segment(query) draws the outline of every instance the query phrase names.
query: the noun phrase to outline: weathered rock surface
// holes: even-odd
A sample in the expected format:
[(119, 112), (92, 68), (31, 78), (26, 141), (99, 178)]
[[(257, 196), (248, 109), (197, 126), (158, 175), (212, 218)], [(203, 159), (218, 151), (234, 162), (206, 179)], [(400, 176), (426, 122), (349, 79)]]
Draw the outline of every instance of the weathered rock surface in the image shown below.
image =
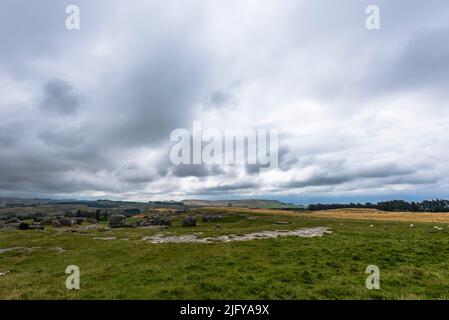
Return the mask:
[(116, 214), (112, 214), (109, 218), (109, 227), (114, 228), (126, 227), (126, 217), (122, 215)]
[(54, 222), (53, 220), (52, 226), (55, 228), (59, 228), (64, 226), (59, 222), (61, 221), (56, 220)]
[(171, 226), (172, 222), (170, 218), (170, 217), (162, 215), (152, 215), (145, 218), (137, 223), (137, 226)]
[(72, 224), (72, 219), (66, 217), (62, 217), (58, 219), (59, 223), (63, 226), (68, 227), (72, 226), (73, 222)]
[(22, 221), (19, 219), (15, 217), (14, 218), (8, 219), (6, 222), (6, 224), (20, 224)]
[(194, 234), (177, 236), (167, 236), (163, 234), (158, 234), (151, 237), (146, 237), (141, 240), (145, 241), (149, 241), (152, 243), (207, 243), (222, 242), (245, 241), (260, 239), (266, 239), (282, 237), (319, 237), (333, 232), (326, 227), (315, 227), (313, 228), (307, 228), (296, 230), (284, 230), (264, 231), (246, 234), (244, 235), (225, 235), (217, 237), (208, 237), (202, 238), (198, 237), (198, 234)]
[(204, 222), (218, 222), (222, 220), (224, 218), (221, 215), (217, 214), (204, 214), (201, 219)]
[(188, 217), (184, 217), (184, 219), (182, 221), (182, 226), (187, 227), (193, 227), (197, 225), (197, 218), (193, 216), (186, 216)]

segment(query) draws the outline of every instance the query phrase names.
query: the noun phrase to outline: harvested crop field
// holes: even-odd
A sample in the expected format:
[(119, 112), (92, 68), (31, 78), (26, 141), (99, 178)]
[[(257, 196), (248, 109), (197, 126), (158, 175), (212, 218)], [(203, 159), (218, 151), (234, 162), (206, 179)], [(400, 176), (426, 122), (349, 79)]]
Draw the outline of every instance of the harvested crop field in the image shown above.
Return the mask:
[[(338, 219), (361, 220), (397, 221), (408, 222), (449, 223), (449, 212), (429, 213), (431, 212), (389, 212), (372, 209), (340, 209), (317, 211), (298, 212), (296, 211), (272, 210), (260, 209), (247, 209), (241, 208), (238, 212), (246, 213), (265, 214), (285, 216), (299, 216), (313, 218)], [(228, 209), (224, 208), (222, 210), (226, 211)]]

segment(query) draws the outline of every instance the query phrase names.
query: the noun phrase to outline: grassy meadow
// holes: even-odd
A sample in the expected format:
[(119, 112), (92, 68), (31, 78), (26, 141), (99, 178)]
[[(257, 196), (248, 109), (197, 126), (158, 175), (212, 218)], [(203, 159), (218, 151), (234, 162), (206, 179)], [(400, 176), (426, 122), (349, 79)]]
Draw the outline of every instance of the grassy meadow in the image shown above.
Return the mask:
[[(447, 223), (413, 222), (414, 226), (410, 227), (410, 221), (363, 220), (322, 217), (299, 213), (229, 208), (198, 209), (197, 214), (208, 212), (221, 212), (225, 217), (221, 229), (216, 229), (216, 223), (199, 222), (197, 227), (185, 228), (181, 226), (181, 215), (175, 219), (170, 229), (137, 228), (72, 231), (66, 228), (24, 231), (0, 229), (0, 249), (14, 249), (0, 253), (0, 272), (9, 271), (7, 275), (0, 277), (0, 299), (449, 299), (449, 236)], [(314, 238), (286, 237), (238, 242), (153, 244), (141, 239), (161, 232), (171, 235), (199, 233), (200, 236), (235, 235), (265, 230), (289, 230), (317, 226), (329, 227), (334, 233)], [(378, 265), (381, 275), (380, 290), (368, 290), (365, 286), (365, 270), (368, 265)], [(67, 265), (78, 265), (81, 273), (81, 289), (70, 291), (65, 286)], [(117, 240), (99, 240), (94, 237), (107, 238), (116, 236)], [(437, 231), (434, 226), (444, 227)], [(276, 222), (290, 222), (281, 225)]]

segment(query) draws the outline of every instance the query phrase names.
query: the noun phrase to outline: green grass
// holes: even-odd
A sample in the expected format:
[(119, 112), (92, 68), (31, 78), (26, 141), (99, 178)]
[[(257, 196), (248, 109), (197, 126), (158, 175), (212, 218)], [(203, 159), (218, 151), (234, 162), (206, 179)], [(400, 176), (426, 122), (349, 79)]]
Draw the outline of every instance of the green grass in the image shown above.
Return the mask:
[[(223, 234), (242, 234), (257, 231), (275, 229), (293, 229), (315, 226), (326, 226), (332, 229), (333, 233), (320, 238), (284, 238), (225, 243), (153, 244), (139, 240), (160, 231), (149, 229), (116, 229), (104, 232), (86, 231), (87, 235), (65, 232), (50, 228), (45, 231), (26, 231), (0, 230), (0, 248), (23, 247), (28, 249), (16, 250), (0, 254), (0, 271), (11, 271), (8, 275), (0, 278), (0, 299), (7, 299), (449, 299), (449, 235), (446, 224), (443, 231), (435, 231), (432, 224), (415, 224), (414, 228), (409, 227), (410, 223), (330, 220), (263, 215), (251, 219), (237, 212), (223, 219), (221, 230), (215, 230), (216, 223), (201, 223), (197, 228), (181, 228), (179, 217), (171, 229), (164, 231), (172, 235), (202, 232), (201, 236), (210, 236)], [(65, 288), (65, 268), (69, 265), (78, 265), (81, 271), (81, 290), (69, 291)], [(372, 264), (379, 266), (381, 274), (381, 290), (369, 290), (365, 289), (366, 267)], [(114, 241), (93, 240), (92, 233), (100, 237), (119, 237)], [(276, 225), (274, 221), (290, 221), (289, 225)], [(49, 250), (56, 247), (65, 248), (63, 253)]]

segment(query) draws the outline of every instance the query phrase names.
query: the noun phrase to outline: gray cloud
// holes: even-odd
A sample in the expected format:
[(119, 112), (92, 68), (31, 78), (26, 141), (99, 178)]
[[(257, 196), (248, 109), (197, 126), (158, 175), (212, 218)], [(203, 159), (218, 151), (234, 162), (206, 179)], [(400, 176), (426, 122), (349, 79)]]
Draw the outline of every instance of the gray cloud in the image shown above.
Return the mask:
[(62, 114), (70, 114), (76, 112), (80, 104), (80, 97), (75, 91), (70, 84), (63, 80), (58, 79), (54, 79), (47, 82), (43, 87), (43, 100), (41, 104), (41, 108), (54, 112)]
[[(449, 124), (448, 95), (449, 48), (447, 40), (449, 3), (440, 1), (377, 1), (381, 11), (381, 30), (372, 32), (365, 28), (365, 8), (371, 1), (346, 0), (338, 2), (286, 1), (255, 6), (239, 1), (208, 3), (193, 1), (175, 4), (137, 0), (131, 4), (114, 1), (72, 0), (81, 8), (81, 31), (71, 32), (65, 28), (65, 2), (50, 0), (31, 2), (23, 0), (7, 0), (0, 3), (0, 146), (0, 194), (56, 195), (87, 197), (99, 195), (146, 200), (150, 198), (179, 198), (194, 194), (217, 196), (262, 195), (266, 193), (294, 197), (298, 191), (319, 189), (319, 195), (334, 194), (345, 197), (355, 190), (368, 196), (375, 193), (428, 194), (428, 190), (448, 191), (447, 164), (449, 159), (447, 131)], [(261, 171), (259, 165), (233, 166), (173, 166), (168, 162), (169, 134), (176, 128), (190, 129), (193, 120), (201, 120), (209, 128), (272, 128), (280, 130), (279, 170)]]
[(211, 166), (190, 164), (192, 165), (184, 164), (179, 165), (175, 166), (172, 171), (171, 174), (176, 177), (202, 177), (215, 176), (224, 174), (224, 171), (219, 167), (215, 165)]
[(409, 175), (414, 173), (412, 169), (402, 168), (396, 165), (376, 165), (358, 169), (352, 168), (347, 169), (340, 165), (331, 165), (328, 169), (330, 171), (318, 172), (312, 176), (304, 180), (299, 181), (295, 180), (289, 182), (282, 187), (291, 188), (298, 188), (322, 186), (329, 186), (338, 185), (353, 181), (357, 179), (370, 178), (385, 178), (394, 177), (396, 182), (400, 182), (404, 183), (408, 181), (412, 182), (414, 178), (407, 180), (403, 178), (398, 179), (398, 176)]

